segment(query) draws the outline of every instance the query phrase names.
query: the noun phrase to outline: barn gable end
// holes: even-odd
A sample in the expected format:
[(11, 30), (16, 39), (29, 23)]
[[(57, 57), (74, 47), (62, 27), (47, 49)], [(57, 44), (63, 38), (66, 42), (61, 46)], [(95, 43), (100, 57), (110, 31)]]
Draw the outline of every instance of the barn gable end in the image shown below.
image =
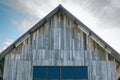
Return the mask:
[[(55, 9), (32, 28), (16, 41), (9, 47), (4, 51), (1, 53), (0, 60), (1, 60), (5, 59), (4, 64), (4, 74), (3, 79), (6, 80), (33, 80), (33, 72), (34, 66), (87, 66), (88, 68), (88, 76), (89, 80), (117, 80), (117, 77), (119, 77), (119, 67), (120, 57), (118, 53), (105, 42), (101, 39), (93, 32), (76, 18), (60, 5)], [(117, 67), (116, 65), (117, 62)], [(117, 68), (118, 70), (115, 69)]]

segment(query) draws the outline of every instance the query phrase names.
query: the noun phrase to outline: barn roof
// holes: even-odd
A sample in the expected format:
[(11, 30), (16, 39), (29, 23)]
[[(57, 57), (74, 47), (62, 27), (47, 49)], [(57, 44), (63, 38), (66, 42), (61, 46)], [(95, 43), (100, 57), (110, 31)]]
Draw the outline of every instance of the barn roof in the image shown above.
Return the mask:
[(46, 16), (36, 24), (24, 34), (19, 38), (12, 44), (4, 50), (4, 51), (0, 53), (0, 61), (4, 58), (6, 54), (14, 48), (17, 47), (21, 42), (22, 44), (22, 41), (28, 38), (29, 35), (30, 37), (31, 33), (32, 33), (38, 28), (42, 25), (47, 21), (51, 19), (50, 18), (56, 14), (56, 13), (60, 12), (64, 14), (74, 22), (75, 24), (80, 25), (82, 26), (78, 27), (87, 34), (89, 35), (87, 36), (89, 36), (93, 39), (102, 47), (109, 53), (114, 57), (115, 57), (115, 58), (119, 63), (120, 61), (120, 54), (109, 45), (103, 40), (98, 36), (84, 24), (74, 16), (68, 11), (63, 7), (61, 6), (63, 5), (58, 5), (58, 7), (57, 7)]

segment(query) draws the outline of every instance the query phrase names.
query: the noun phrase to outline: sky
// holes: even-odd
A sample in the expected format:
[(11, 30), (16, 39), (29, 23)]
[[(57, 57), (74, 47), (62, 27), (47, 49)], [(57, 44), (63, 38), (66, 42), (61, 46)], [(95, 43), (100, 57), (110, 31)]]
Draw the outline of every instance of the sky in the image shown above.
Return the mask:
[(55, 8), (60, 4), (64, 7), (76, 17), (93, 31), (117, 51), (120, 53), (120, 0), (0, 0), (0, 52), (1, 52), (11, 44), (29, 29), (39, 21), (51, 11)]

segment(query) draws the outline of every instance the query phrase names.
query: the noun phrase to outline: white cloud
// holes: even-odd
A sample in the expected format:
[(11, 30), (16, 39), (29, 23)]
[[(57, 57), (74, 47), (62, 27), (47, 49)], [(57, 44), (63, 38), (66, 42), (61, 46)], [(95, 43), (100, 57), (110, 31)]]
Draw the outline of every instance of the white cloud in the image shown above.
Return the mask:
[[(24, 13), (28, 15), (30, 15), (34, 17), (41, 18), (41, 17), (46, 15), (48, 12), (49, 11), (51, 10), (52, 6), (51, 4), (54, 4), (50, 2), (52, 1), (46, 0), (24, 0), (26, 1), (18, 0), (10, 0), (12, 1), (8, 0), (3, 0), (5, 1), (0, 1), (0, 3), (4, 4), (13, 8), (20, 12)], [(57, 0), (53, 0), (53, 1), (55, 4)]]
[(13, 24), (17, 27), (17, 29), (23, 33), (30, 29), (32, 26), (33, 28), (33, 24), (34, 26), (37, 21), (38, 20), (31, 20), (33, 19), (26, 20), (28, 19), (20, 21), (18, 21), (13, 19), (11, 20)]
[(0, 52), (2, 52), (4, 50), (14, 42), (15, 41), (11, 39), (7, 39), (2, 45), (1, 47), (0, 45)]
[(93, 31), (99, 35), (97, 36), (99, 36), (113, 48), (120, 53), (120, 43), (119, 45), (120, 41), (120, 36), (119, 38), (120, 32), (120, 28), (117, 27), (113, 28), (107, 28), (99, 27), (97, 28)]
[(14, 40), (10, 39), (8, 39), (5, 43), (4, 41), (4, 45), (3, 49), (5, 49), (10, 45), (12, 44)]

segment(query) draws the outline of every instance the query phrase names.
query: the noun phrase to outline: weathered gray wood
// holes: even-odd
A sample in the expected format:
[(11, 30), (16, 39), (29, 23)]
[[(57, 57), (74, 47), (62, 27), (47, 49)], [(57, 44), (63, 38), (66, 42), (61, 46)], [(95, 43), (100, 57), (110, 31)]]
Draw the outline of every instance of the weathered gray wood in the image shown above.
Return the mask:
[(88, 66), (88, 74), (89, 80), (117, 80), (116, 73), (116, 66), (115, 62), (111, 62), (109, 61), (107, 56), (103, 54), (102, 53), (109, 54), (107, 53), (106, 53), (104, 49), (102, 50), (100, 46), (98, 44), (97, 49), (96, 47), (94, 51), (92, 43), (90, 40), (90, 36), (86, 35), (87, 46), (87, 50), (84, 49), (84, 42), (83, 31), (78, 28), (82, 26), (81, 25), (77, 25), (72, 22), (72, 21), (62, 14), (60, 13), (58, 13), (58, 14), (52, 17), (51, 20), (48, 21), (43, 25), (31, 34), (31, 36), (26, 39), (23, 43), (16, 48), (10, 51), (8, 55), (6, 55), (5, 59), (4, 76), (4, 80), (33, 80), (33, 66)]
[[(48, 44), (49, 40), (49, 36), (48, 38), (49, 34), (48, 35), (49, 31), (48, 28), (49, 30), (49, 23), (47, 22), (44, 26), (44, 35), (43, 44), (45, 45), (43, 45), (45, 49), (48, 49), (49, 42)], [(38, 39), (38, 41), (39, 41), (39, 40)]]
[(60, 15), (60, 19), (61, 21), (60, 25), (61, 23), (61, 50), (64, 50), (64, 17), (61, 13)]
[(31, 69), (32, 71), (31, 62), (29, 61), (17, 61), (17, 69), (16, 73), (17, 71), (16, 80), (22, 80), (20, 79), (25, 80), (32, 80), (31, 77), (32, 79), (31, 75), (31, 71), (32, 73)]
[(61, 50), (61, 36), (62, 38), (61, 31), (61, 26), (62, 28), (61, 24), (62, 26), (61, 21), (60, 14), (57, 15), (58, 21), (58, 26), (57, 24), (58, 28), (58, 37), (59, 43), (58, 41), (59, 44), (58, 49)]
[(64, 23), (63, 21), (63, 29), (64, 35), (63, 33), (64, 39), (63, 37), (64, 41), (64, 45), (63, 43), (64, 47), (64, 50), (66, 50), (66, 17), (64, 15), (63, 19)]

